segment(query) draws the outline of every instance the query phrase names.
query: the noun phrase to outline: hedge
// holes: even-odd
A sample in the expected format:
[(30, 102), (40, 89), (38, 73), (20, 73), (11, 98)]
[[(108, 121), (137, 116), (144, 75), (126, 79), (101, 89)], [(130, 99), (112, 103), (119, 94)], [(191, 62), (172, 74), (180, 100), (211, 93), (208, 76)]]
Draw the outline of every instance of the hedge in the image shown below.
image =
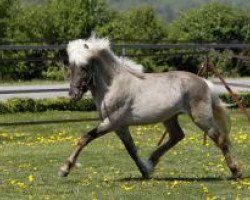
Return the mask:
[(63, 111), (93, 111), (95, 110), (95, 106), (93, 101), (91, 98), (87, 98), (79, 101), (74, 101), (64, 97), (59, 97), (61, 98), (51, 99), (36, 99), (36, 100), (28, 98), (12, 98), (5, 101), (0, 102), (0, 114), (8, 113), (25, 112), (40, 112), (52, 110)]
[[(250, 108), (250, 93), (242, 93), (238, 94), (240, 101), (241, 99), (242, 104), (248, 108)], [(224, 95), (220, 95), (220, 97), (222, 100), (224, 102), (230, 105), (230, 107), (234, 108), (238, 108), (237, 104), (231, 99), (230, 95), (226, 94), (222, 94)]]
[[(36, 100), (28, 98), (13, 98), (6, 101), (1, 101), (0, 104), (0, 114), (10, 113), (25, 112), (41, 112), (53, 110), (62, 111), (92, 111), (96, 110), (93, 100), (93, 99), (89, 98), (83, 99), (79, 101), (73, 101), (69, 99), (64, 97), (59, 97), (61, 98), (51, 99), (38, 99)], [(241, 100), (246, 107), (250, 107), (250, 93), (241, 93), (243, 94), (239, 94), (239, 96)], [(237, 108), (237, 104), (231, 100), (230, 96), (228, 94), (224, 94), (220, 96), (224, 103), (230, 104), (232, 108)]]

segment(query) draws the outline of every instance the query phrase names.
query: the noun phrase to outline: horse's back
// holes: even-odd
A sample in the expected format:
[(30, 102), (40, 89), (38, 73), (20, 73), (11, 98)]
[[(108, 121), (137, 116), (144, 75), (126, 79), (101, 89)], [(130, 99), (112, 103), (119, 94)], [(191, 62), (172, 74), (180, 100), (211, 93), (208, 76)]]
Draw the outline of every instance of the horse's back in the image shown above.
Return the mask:
[(146, 74), (145, 79), (141, 79), (140, 84), (137, 84), (135, 92), (136, 92), (134, 101), (132, 107), (132, 114), (136, 120), (141, 121), (148, 123), (160, 121), (171, 117), (179, 113), (189, 112), (190, 106), (190, 102), (197, 102), (203, 99), (206, 100), (209, 96), (209, 90), (207, 85), (203, 79), (191, 73), (186, 72), (176, 71), (177, 72), (158, 73)]

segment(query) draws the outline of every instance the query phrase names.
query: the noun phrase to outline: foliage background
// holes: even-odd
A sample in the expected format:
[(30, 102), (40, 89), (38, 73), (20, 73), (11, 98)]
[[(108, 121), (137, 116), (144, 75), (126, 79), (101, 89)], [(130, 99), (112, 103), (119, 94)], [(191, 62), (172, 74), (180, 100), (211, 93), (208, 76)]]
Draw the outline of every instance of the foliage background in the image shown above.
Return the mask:
[[(57, 44), (66, 43), (70, 40), (77, 38), (87, 38), (94, 30), (100, 37), (109, 37), (113, 43), (158, 43), (203, 42), (248, 42), (250, 37), (250, 16), (248, 7), (249, 1), (244, 1), (244, 9), (240, 7), (240, 1), (231, 1), (226, 4), (216, 2), (204, 4), (211, 1), (193, 0), (185, 3), (181, 1), (143, 1), (135, 0), (131, 8), (132, 1), (104, 0), (78, 0), (74, 1), (60, 0), (32, 1), (10, 0), (0, 0), (0, 44)], [(194, 55), (192, 51), (187, 55), (182, 54), (169, 56), (161, 56), (161, 54), (175, 53), (175, 50), (168, 51), (150, 50), (152, 51), (132, 50), (128, 53), (133, 55), (148, 54), (152, 56), (137, 57), (136, 60), (144, 65), (147, 72), (156, 72), (173, 70), (184, 70), (196, 73), (204, 57), (203, 55)], [(41, 62), (25, 62), (13, 63), (0, 62), (0, 78), (5, 79), (24, 80), (39, 79), (43, 78), (60, 80), (65, 78), (63, 73), (64, 65), (55, 61), (49, 62), (45, 60)], [(248, 56), (250, 52), (244, 51), (232, 51), (216, 52), (212, 51), (211, 55), (216, 65), (222, 72), (229, 76), (250, 76), (250, 63), (232, 59), (231, 55), (236, 54)], [(5, 52), (1, 51), (2, 59), (29, 58), (52, 58), (66, 55), (65, 51), (49, 52), (38, 51), (12, 52)], [(178, 13), (167, 19), (164, 13)], [(162, 12), (159, 11), (159, 5), (165, 5), (161, 8)], [(186, 4), (186, 10), (181, 9)]]

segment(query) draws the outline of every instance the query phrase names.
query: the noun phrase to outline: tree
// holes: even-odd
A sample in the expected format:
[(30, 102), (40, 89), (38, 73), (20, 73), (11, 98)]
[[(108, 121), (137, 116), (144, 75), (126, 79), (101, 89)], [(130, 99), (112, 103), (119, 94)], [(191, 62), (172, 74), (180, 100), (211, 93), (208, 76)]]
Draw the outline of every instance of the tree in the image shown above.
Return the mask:
[(194, 9), (188, 12), (182, 14), (169, 28), (168, 39), (175, 41), (201, 41), (212, 42), (216, 41), (225, 42), (236, 40), (234, 41), (245, 41), (249, 39), (250, 27), (250, 16), (245, 12), (240, 9), (222, 4), (215, 3), (205, 5), (198, 9)]
[(164, 39), (165, 33), (165, 25), (156, 14), (154, 9), (149, 6), (141, 6), (133, 8), (129, 11), (121, 13), (113, 13), (114, 17), (112, 18), (110, 22), (103, 26), (98, 26), (96, 30), (100, 35), (104, 36), (108, 36), (113, 39), (128, 40), (150, 40), (151, 42)]
[(7, 36), (8, 24), (10, 18), (15, 14), (14, 9), (18, 7), (19, 1), (17, 0), (1, 0), (0, 3), (0, 39), (5, 40)]
[[(235, 7), (231, 7), (223, 4), (215, 3), (205, 5), (198, 9), (194, 9), (188, 12), (184, 13), (169, 27), (168, 32), (168, 40), (175, 42), (185, 41), (202, 42), (242, 42), (249, 41), (250, 37), (250, 16), (247, 12)], [(211, 54), (211, 57), (216, 66), (220, 68), (221, 71), (226, 72), (227, 75), (238, 74), (244, 75), (240, 72), (244, 71), (245, 75), (249, 74), (249, 70), (245, 70), (245, 66), (241, 68), (237, 67), (237, 62), (235, 62), (235, 59), (229, 60), (228, 54), (239, 53), (236, 49), (234, 52), (230, 51), (221, 52), (221, 53), (218, 57), (218, 52), (216, 52), (216, 56)], [(192, 63), (188, 61), (182, 66), (189, 70), (193, 68), (196, 73), (198, 64), (202, 59), (202, 57), (197, 57), (192, 60)], [(183, 58), (176, 60), (168, 60), (172, 65), (176, 66), (184, 60)], [(224, 62), (226, 57), (228, 62)], [(179, 70), (183, 68), (178, 67)]]
[(21, 40), (31, 39), (32, 41), (39, 40), (37, 41), (44, 40), (50, 43), (60, 42), (75, 38), (84, 38), (90, 35), (96, 26), (107, 22), (108, 12), (109, 12), (104, 1), (102, 0), (77, 0), (73, 1), (63, 0), (48, 0), (47, 3), (39, 5), (27, 5), (21, 8), (17, 15), (11, 22), (10, 26), (9, 37), (14, 38)]

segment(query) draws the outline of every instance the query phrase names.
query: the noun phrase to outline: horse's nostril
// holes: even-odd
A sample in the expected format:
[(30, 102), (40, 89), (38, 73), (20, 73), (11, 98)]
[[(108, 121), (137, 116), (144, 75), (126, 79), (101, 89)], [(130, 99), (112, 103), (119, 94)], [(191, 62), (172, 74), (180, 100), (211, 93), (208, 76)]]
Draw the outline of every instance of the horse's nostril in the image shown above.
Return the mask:
[(75, 99), (76, 97), (76, 95), (73, 90), (69, 90), (69, 97), (70, 95), (71, 99)]
[(74, 89), (71, 89), (70, 87), (69, 92), (69, 96), (73, 96), (75, 94)]

